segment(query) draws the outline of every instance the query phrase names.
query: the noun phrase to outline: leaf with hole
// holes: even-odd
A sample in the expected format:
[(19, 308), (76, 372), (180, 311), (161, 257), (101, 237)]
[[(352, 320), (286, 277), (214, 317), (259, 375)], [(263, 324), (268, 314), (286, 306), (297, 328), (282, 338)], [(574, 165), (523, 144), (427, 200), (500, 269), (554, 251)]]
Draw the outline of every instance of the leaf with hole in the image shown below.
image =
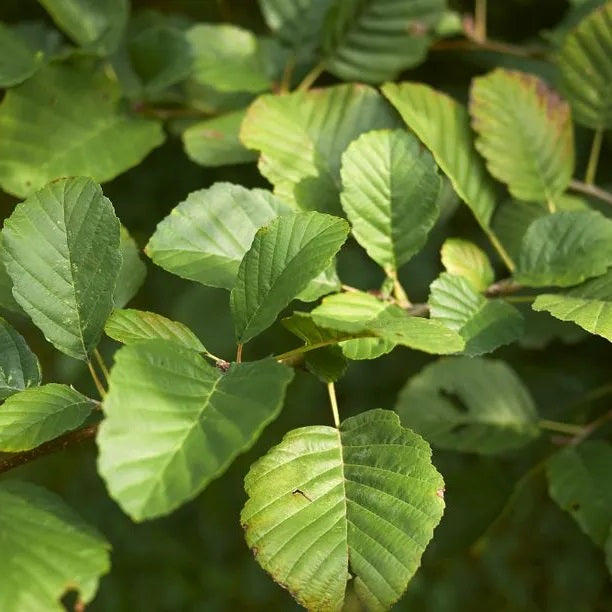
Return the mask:
[(415, 572), (444, 510), (444, 482), (432, 463), (430, 448), (421, 437), (401, 426), (396, 414), (385, 410), (371, 410), (345, 420), (338, 429), (326, 426), (311, 426), (290, 431), (279, 444), (251, 466), (244, 482), (248, 498), (241, 515), (246, 540), (260, 565), (303, 606), (311, 610), (342, 610), (349, 578), (360, 606), (369, 610), (389, 609), (402, 595)]
[(39, 385), (41, 381), (41, 372), (40, 365), (36, 356), (30, 349), (22, 336), (4, 319), (0, 316), (0, 401), (29, 387), (34, 387)]

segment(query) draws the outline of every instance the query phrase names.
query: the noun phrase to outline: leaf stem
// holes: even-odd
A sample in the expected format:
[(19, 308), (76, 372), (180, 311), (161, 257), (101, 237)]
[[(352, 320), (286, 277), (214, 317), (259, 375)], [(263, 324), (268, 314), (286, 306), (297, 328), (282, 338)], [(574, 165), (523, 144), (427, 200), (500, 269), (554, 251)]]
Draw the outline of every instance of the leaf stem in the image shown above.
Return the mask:
[(584, 182), (588, 185), (592, 185), (595, 181), (601, 148), (603, 140), (603, 135), (604, 131), (602, 127), (600, 127), (595, 130), (594, 134)]
[[(291, 350), (278, 355), (274, 357), (277, 361), (286, 361), (310, 351), (330, 345), (337, 344), (345, 339), (333, 339), (311, 344), (306, 344)], [(351, 339), (356, 336), (350, 336), (346, 338), (347, 339)]]
[(236, 361), (237, 363), (241, 363), (242, 362), (243, 344), (241, 343), (240, 342), (237, 346)]
[(297, 87), (297, 91), (304, 91), (308, 90), (325, 70), (325, 66), (324, 62), (320, 62), (312, 68)]
[(516, 266), (514, 262), (506, 250), (503, 246), (495, 233), (488, 228), (484, 230), (488, 238), (492, 245), (500, 256), (506, 266), (511, 273), (514, 273)]
[(529, 295), (523, 296), (505, 296), (501, 298), (510, 303), (527, 303), (531, 302), (535, 300), (537, 296)]
[(106, 395), (106, 391), (103, 385), (98, 377), (93, 365), (90, 360), (87, 360), (87, 365), (95, 385), (99, 394), (103, 400)]
[(487, 40), (487, 0), (475, 0), (474, 27), (474, 35), (477, 41), (483, 43)]
[(393, 282), (393, 296), (397, 302), (399, 306), (405, 309), (409, 308), (412, 305), (405, 290), (404, 289), (397, 276), (397, 272), (395, 269), (387, 270), (387, 275)]
[(332, 410), (335, 428), (340, 429), (340, 421), (334, 382), (329, 382), (327, 386), (330, 402)]
[(284, 67), (282, 77), (278, 89), (278, 94), (287, 94), (290, 90), (293, 73), (295, 66), (296, 61), (295, 54), (292, 54), (288, 59)]
[(554, 421), (550, 420), (542, 419), (538, 421), (538, 426), (542, 429), (576, 436), (582, 434), (584, 430), (583, 426), (561, 422)]
[(551, 214), (556, 212), (557, 209), (555, 204), (553, 200), (552, 199), (548, 199), (547, 201), (547, 205), (548, 209)]
[(93, 353), (100, 368), (107, 384), (109, 379), (109, 371), (98, 349), (96, 348)]
[(591, 196), (612, 205), (612, 193), (604, 190), (594, 185), (591, 185), (574, 179), (569, 183), (569, 188), (580, 193)]

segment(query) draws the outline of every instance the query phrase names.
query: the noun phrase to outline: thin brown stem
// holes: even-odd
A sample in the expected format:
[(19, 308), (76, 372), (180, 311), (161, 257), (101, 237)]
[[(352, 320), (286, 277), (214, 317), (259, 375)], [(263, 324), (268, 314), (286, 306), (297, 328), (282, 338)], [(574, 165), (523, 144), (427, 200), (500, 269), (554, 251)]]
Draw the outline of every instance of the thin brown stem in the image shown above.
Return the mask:
[(600, 127), (595, 130), (586, 172), (585, 177), (585, 183), (589, 185), (594, 184), (596, 176), (603, 138), (604, 130)]
[(312, 68), (308, 74), (304, 78), (300, 84), (298, 85), (297, 90), (302, 91), (308, 90), (325, 70), (325, 65), (322, 61)]
[(498, 237), (493, 231), (489, 229), (485, 229), (485, 232), (489, 240), (503, 261), (510, 273), (514, 273), (516, 267), (514, 262), (507, 251), (501, 243)]
[(243, 344), (241, 343), (240, 342), (237, 346), (236, 361), (237, 363), (241, 363), (242, 362)]
[(477, 41), (484, 43), (487, 39), (487, 0), (475, 0), (474, 25), (474, 34)]
[(545, 48), (521, 47), (502, 42), (489, 39), (485, 41), (478, 41), (473, 38), (468, 39), (450, 40), (440, 40), (430, 48), (434, 51), (490, 51), (525, 58), (545, 58), (547, 55)]
[(571, 445), (576, 445), (580, 443), (585, 439), (591, 435), (598, 429), (610, 420), (612, 419), (612, 409), (611, 409), (590, 423), (584, 426), (581, 431), (574, 436), (570, 442)]
[(583, 433), (583, 427), (579, 425), (542, 419), (538, 421), (538, 426), (542, 429), (570, 435), (579, 435)]
[(588, 195), (605, 202), (612, 205), (612, 193), (604, 190), (594, 185), (590, 185), (584, 182), (573, 179), (569, 184), (569, 188), (574, 191)]
[(0, 473), (3, 473), (47, 455), (64, 450), (69, 447), (74, 446), (94, 437), (98, 429), (98, 424), (96, 423), (74, 431), (69, 432), (59, 437), (49, 441), (33, 449), (8, 455), (4, 457), (0, 458)]
[(91, 361), (87, 360), (87, 364), (92, 378), (99, 394), (103, 400), (106, 394), (106, 391), (102, 383), (98, 377), (94, 367)]
[(295, 65), (296, 60), (295, 55), (291, 55), (285, 64), (281, 80), (279, 84), (278, 91), (279, 94), (285, 94), (289, 92), (291, 87), (291, 82)]

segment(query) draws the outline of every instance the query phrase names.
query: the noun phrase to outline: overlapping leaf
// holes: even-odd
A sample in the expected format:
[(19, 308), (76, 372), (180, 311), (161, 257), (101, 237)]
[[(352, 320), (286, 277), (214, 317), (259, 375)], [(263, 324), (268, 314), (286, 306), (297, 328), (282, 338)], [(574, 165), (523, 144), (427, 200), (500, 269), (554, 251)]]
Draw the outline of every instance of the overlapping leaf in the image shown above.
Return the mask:
[(267, 424), (277, 416), (281, 408), (286, 388), (293, 375), (291, 369), (272, 360), (232, 365), (227, 373), (206, 363), (202, 357), (193, 351), (163, 340), (151, 341), (124, 347), (118, 351), (110, 379), (109, 391), (104, 401), (105, 420), (98, 436), (99, 453), (98, 468), (107, 485), (110, 494), (133, 519), (138, 521), (167, 514), (196, 495), (212, 480), (224, 471), (237, 455), (250, 447)]
[(335, 259), (330, 266), (318, 275), (309, 283), (307, 287), (296, 296), (296, 299), (305, 302), (312, 302), (317, 300), (321, 297), (330, 293), (340, 291), (341, 287), (341, 283), (337, 273)]
[(573, 322), (589, 332), (603, 337), (612, 342), (612, 268), (606, 274), (588, 281), (564, 293), (552, 294), (542, 294), (537, 297), (532, 306), (535, 311), (547, 311), (559, 320)]
[(345, 420), (339, 430), (324, 426), (305, 427), (288, 432), (280, 444), (253, 465), (245, 480), (245, 488), (249, 498), (241, 514), (247, 542), (261, 566), (280, 584), (289, 590), (300, 605), (312, 610), (339, 610), (343, 608), (348, 579), (352, 579), (352, 586), (361, 607), (370, 610), (388, 610), (402, 595), (420, 563), (420, 559), (443, 512), (443, 480), (431, 462), (431, 450), (422, 438), (401, 426), (396, 415), (386, 410), (373, 410)]
[(350, 142), (366, 131), (398, 127), (399, 123), (392, 111), (376, 91), (363, 85), (347, 84), (323, 89), (318, 89), (281, 96), (269, 95), (261, 96), (249, 107), (241, 128), (241, 139), (246, 146), (261, 152), (259, 170), (275, 186), (275, 192), (286, 201), (296, 203), (303, 208), (336, 213), (340, 210), (339, 201), (341, 156)]
[(473, 288), (480, 292), (485, 291), (494, 280), (494, 273), (490, 262), (485, 252), (472, 242), (463, 239), (455, 238), (449, 238), (443, 244), (441, 250), (441, 261), (447, 272), (455, 276), (460, 276), (469, 281)]
[(488, 175), (483, 161), (475, 150), (467, 110), (460, 104), (448, 96), (436, 91), (425, 85), (413, 83), (387, 83), (381, 88), (384, 94), (400, 113), (403, 119), (432, 153), (437, 163), (451, 181), (455, 190), (470, 208), (477, 220), (483, 228), (488, 228), (496, 203), (495, 187)]
[(11, 395), (27, 388), (39, 385), (41, 381), (41, 369), (36, 355), (32, 352), (23, 338), (13, 327), (0, 317), (0, 400), (5, 399)]
[(461, 451), (491, 454), (523, 446), (538, 436), (537, 416), (532, 398), (516, 374), (503, 362), (479, 358), (459, 357), (439, 361), (428, 366), (407, 382), (400, 394), (396, 408), (404, 425), (419, 433), (434, 446)]
[(31, 449), (41, 444), (81, 425), (94, 408), (94, 404), (90, 399), (68, 386), (55, 383), (50, 383), (45, 385), (24, 390), (9, 397), (0, 408), (0, 451), (13, 452)]
[(17, 301), (50, 342), (63, 352), (78, 359), (86, 360), (99, 341), (105, 322), (113, 307), (113, 294), (121, 263), (120, 246), (120, 225), (109, 200), (103, 196), (100, 187), (89, 178), (70, 178), (56, 181), (18, 205), (5, 223), (3, 232), (4, 262), (14, 285), (13, 292)]
[(290, 213), (292, 209), (267, 191), (260, 189), (250, 189), (227, 183), (216, 183), (212, 187), (191, 193), (184, 202), (177, 205), (169, 215), (159, 223), (145, 250), (154, 263), (175, 274), (208, 285), (230, 289), (234, 286), (240, 263), (249, 248), (258, 229), (279, 215)]
[(41, 64), (41, 54), (34, 53), (25, 40), (3, 23), (0, 23), (0, 87), (7, 88), (19, 84), (34, 74)]
[(562, 88), (571, 103), (575, 118), (579, 122), (595, 129), (612, 128), (612, 63), (609, 59), (612, 55), (612, 1), (607, 3), (593, 12), (579, 23), (575, 30), (565, 37), (557, 62), (561, 75)]
[(341, 173), (343, 188), (341, 195), (342, 206), (352, 226), (353, 235), (375, 261), (388, 272), (394, 272), (422, 248), (439, 214), (439, 206), (437, 200), (440, 184), (437, 168), (429, 152), (422, 150), (418, 141), (413, 135), (403, 130), (382, 130), (365, 133), (351, 143), (342, 157)]
[(550, 202), (552, 207), (557, 197), (565, 191), (573, 174), (574, 158), (573, 129), (568, 105), (538, 77), (530, 74), (502, 69), (497, 69), (487, 75), (473, 80), (470, 95), (470, 111), (473, 120), (472, 124), (477, 133), (476, 148), (487, 159), (487, 166), (492, 175), (507, 184), (512, 195), (518, 199), (535, 202), (541, 201)]
[(65, 610), (59, 599), (69, 590), (78, 590), (80, 600), (84, 603), (90, 602), (96, 594), (99, 577), (109, 571), (110, 565), (109, 553), (110, 545), (98, 532), (88, 525), (56, 495), (38, 486), (14, 480), (0, 482), (0, 532), (2, 536), (3, 570), (0, 574), (0, 608), (5, 612), (25, 612), (41, 610), (59, 612)]
[(120, 241), (121, 263), (113, 296), (113, 300), (115, 308), (122, 308), (135, 296), (145, 280), (146, 274), (146, 267), (140, 257), (138, 246), (125, 227), (121, 225), (120, 234)]
[(318, 212), (310, 212), (278, 217), (257, 232), (250, 248), (241, 262), (236, 283), (231, 293), (230, 301), (237, 342), (245, 343), (274, 323), (281, 310), (304, 289), (312, 279), (328, 268), (333, 258), (347, 238), (349, 227), (347, 221)]
[(90, 176), (99, 182), (108, 181), (141, 161), (149, 152), (163, 141), (163, 133), (158, 122), (131, 116), (119, 110), (119, 89), (117, 83), (87, 65), (73, 67), (63, 64), (50, 64), (24, 83), (8, 91), (0, 106), (0, 186), (6, 191), (19, 197), (26, 197), (57, 177), (79, 175)]

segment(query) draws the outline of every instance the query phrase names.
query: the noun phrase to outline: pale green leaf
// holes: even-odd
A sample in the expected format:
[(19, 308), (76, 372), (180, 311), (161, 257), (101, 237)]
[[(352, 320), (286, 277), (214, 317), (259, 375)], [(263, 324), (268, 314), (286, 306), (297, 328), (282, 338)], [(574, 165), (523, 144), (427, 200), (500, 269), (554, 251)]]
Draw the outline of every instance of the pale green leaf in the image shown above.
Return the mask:
[(485, 252), (476, 245), (470, 241), (458, 238), (448, 238), (443, 244), (441, 250), (441, 260), (446, 271), (453, 275), (462, 277), (468, 280), (475, 290), (482, 292), (485, 291), (494, 280), (494, 272), (488, 257)]
[(267, 224), (279, 215), (291, 213), (292, 209), (264, 189), (249, 189), (228, 183), (216, 183), (212, 187), (191, 193), (184, 202), (177, 205), (166, 218), (159, 223), (145, 250), (154, 263), (174, 274), (207, 285), (230, 289), (234, 286), (240, 263), (249, 248), (258, 229)]
[(187, 31), (187, 38), (191, 46), (194, 59), (194, 69), (191, 77), (198, 83), (213, 87), (219, 91), (256, 93), (268, 90), (273, 83), (267, 73), (265, 57), (261, 50), (256, 36), (251, 32), (237, 26), (226, 24), (196, 24)]
[(41, 369), (36, 355), (32, 352), (23, 338), (7, 321), (0, 317), (0, 400), (5, 399), (11, 395), (30, 387), (38, 386), (41, 381)]
[(515, 278), (521, 284), (534, 287), (547, 286), (558, 286), (563, 287), (575, 285), (591, 277), (602, 275), (612, 263), (612, 221), (596, 211), (564, 211), (537, 218), (529, 227), (522, 240)]
[(520, 447), (530, 442), (539, 435), (536, 410), (530, 394), (518, 377), (504, 362), (480, 358), (459, 357), (441, 360), (428, 366), (408, 381), (400, 393), (396, 407), (403, 424), (419, 433), (435, 447), (485, 454), (492, 454)]
[(19, 197), (26, 197), (57, 177), (81, 175), (90, 176), (98, 182), (105, 182), (141, 162), (146, 155), (163, 141), (164, 136), (159, 122), (128, 115), (119, 109), (119, 87), (113, 80), (88, 66), (74, 67), (63, 64), (50, 64), (19, 86), (8, 91), (0, 105), (0, 186), (6, 191)]
[(99, 578), (110, 570), (110, 544), (94, 529), (87, 524), (56, 495), (38, 486), (15, 480), (6, 480), (0, 483), (0, 532), (2, 536), (3, 569), (0, 573), (0, 609), (4, 612), (61, 612), (66, 609), (60, 602), (60, 598), (69, 590), (78, 590), (80, 600), (86, 604), (93, 599), (97, 590)]
[(310, 281), (327, 268), (347, 237), (349, 229), (348, 223), (341, 219), (317, 212), (310, 212), (278, 217), (257, 232), (250, 248), (241, 262), (236, 283), (231, 293), (230, 304), (234, 321), (237, 343), (245, 343), (273, 324), (282, 309), (304, 289)]
[(19, 84), (34, 74), (41, 64), (42, 54), (37, 54), (30, 48), (25, 40), (5, 24), (0, 22), (0, 88), (7, 88)]
[(158, 340), (124, 347), (117, 352), (104, 405), (106, 420), (102, 423), (98, 437), (99, 453), (98, 468), (108, 487), (110, 494), (134, 520), (139, 521), (167, 514), (195, 496), (228, 467), (235, 457), (253, 444), (265, 426), (277, 416), (282, 406), (285, 390), (293, 375), (292, 369), (271, 360), (232, 365), (227, 372), (208, 364), (195, 352), (163, 340)]
[(404, 2), (396, 0), (381, 0), (365, 2), (361, 0), (335, 0), (326, 18), (324, 34), (324, 60), (326, 69), (342, 79), (377, 83), (395, 78), (402, 70), (415, 66), (422, 62), (433, 39), (437, 25), (443, 17), (446, 4), (445, 0), (421, 0), (417, 2)]
[(14, 452), (32, 449), (39, 445), (81, 425), (92, 411), (94, 404), (90, 399), (68, 386), (55, 383), (50, 383), (45, 385), (26, 389), (9, 397), (0, 408), (0, 450), (6, 452)]
[(589, 332), (603, 337), (612, 342), (612, 268), (606, 274), (588, 281), (564, 293), (539, 295), (533, 303), (532, 308), (537, 311), (547, 311), (560, 320), (573, 322)]
[(489, 300), (475, 290), (468, 280), (460, 276), (444, 273), (430, 285), (429, 305), (431, 318), (439, 321), (462, 336), (466, 344), (463, 352), (470, 357), (493, 351), (499, 347), (517, 340), (523, 333), (523, 319), (515, 307), (499, 299)]
[(193, 161), (203, 166), (214, 167), (230, 164), (238, 164), (256, 161), (257, 157), (255, 152), (247, 150), (239, 139), (240, 127), (245, 114), (245, 110), (241, 110), (193, 124), (182, 133), (183, 144), (188, 157)]
[(5, 264), (14, 284), (13, 292), (16, 300), (49, 341), (61, 351), (75, 358), (85, 360), (97, 345), (101, 336), (104, 324), (113, 307), (113, 293), (121, 264), (120, 245), (120, 225), (111, 203), (91, 179), (78, 177), (55, 181), (17, 206), (4, 224), (3, 237)]
[(422, 438), (401, 426), (396, 415), (387, 410), (372, 410), (343, 421), (339, 429), (325, 426), (311, 426), (290, 431), (280, 443), (254, 464), (245, 479), (245, 488), (249, 498), (241, 514), (246, 540), (260, 565), (303, 606), (310, 610), (342, 610), (349, 579), (361, 607), (366, 610), (387, 610), (401, 597), (415, 572), (444, 510), (443, 479), (431, 462), (431, 450)]
[(115, 50), (123, 34), (128, 19), (129, 9), (128, 0), (38, 0), (49, 13), (57, 25), (61, 29), (74, 41), (87, 49), (104, 54), (108, 54)]
[(259, 162), (259, 170), (275, 186), (275, 192), (286, 201), (296, 203), (302, 208), (336, 213), (340, 211), (339, 201), (341, 156), (350, 142), (365, 132), (376, 129), (399, 127), (399, 121), (380, 95), (372, 88), (357, 84), (345, 84), (329, 88), (295, 92), (286, 96), (266, 95), (259, 98), (249, 107), (241, 128), (241, 139), (246, 146), (262, 153)]
[(122, 308), (135, 296), (145, 280), (146, 274), (146, 267), (140, 256), (139, 248), (125, 227), (121, 226), (120, 231), (120, 241), (121, 263), (114, 292), (113, 300), (115, 308)]
[(599, 546), (603, 547), (612, 527), (612, 480), (609, 476), (612, 472), (612, 445), (602, 440), (586, 441), (578, 445), (570, 445), (554, 454), (547, 462), (547, 473), (549, 484), (549, 492), (554, 501), (564, 510), (570, 513), (583, 531)]
[(104, 330), (108, 336), (124, 344), (132, 344), (155, 339), (161, 339), (169, 341), (196, 352), (206, 352), (205, 348), (195, 334), (184, 324), (174, 321), (156, 313), (133, 309), (117, 309), (112, 312), (105, 325)]
[(496, 203), (495, 185), (488, 175), (483, 161), (474, 148), (474, 141), (467, 111), (464, 107), (453, 99), (425, 85), (413, 83), (387, 83), (381, 88), (384, 94), (399, 112), (406, 123), (432, 153), (438, 165), (451, 181), (455, 190), (472, 211), (479, 224), (488, 229)]
[(388, 272), (395, 271), (410, 260), (425, 244), (427, 237), (439, 214), (437, 198), (441, 186), (436, 165), (428, 151), (422, 149), (417, 138), (404, 130), (381, 130), (367, 132), (351, 143), (342, 157), (341, 173), (343, 188), (341, 195), (342, 206), (351, 224), (354, 237), (365, 249), (370, 257)]
[(340, 291), (341, 287), (341, 283), (336, 270), (336, 263), (334, 260), (331, 265), (313, 279), (308, 286), (295, 297), (302, 302), (312, 302), (317, 300), (321, 297), (330, 293)]
[(612, 128), (612, 60), (612, 1), (589, 14), (565, 39), (557, 60), (561, 76), (561, 86), (571, 105), (577, 122), (596, 129)]
[(552, 206), (567, 187), (574, 171), (574, 152), (573, 129), (568, 104), (542, 80), (535, 75), (503, 69), (497, 69), (487, 75), (473, 80), (470, 95), (470, 111), (473, 119), (472, 124), (477, 133), (476, 147), (487, 161), (487, 166), (492, 175), (508, 185), (511, 194), (517, 199), (536, 202), (541, 201), (550, 202)]

